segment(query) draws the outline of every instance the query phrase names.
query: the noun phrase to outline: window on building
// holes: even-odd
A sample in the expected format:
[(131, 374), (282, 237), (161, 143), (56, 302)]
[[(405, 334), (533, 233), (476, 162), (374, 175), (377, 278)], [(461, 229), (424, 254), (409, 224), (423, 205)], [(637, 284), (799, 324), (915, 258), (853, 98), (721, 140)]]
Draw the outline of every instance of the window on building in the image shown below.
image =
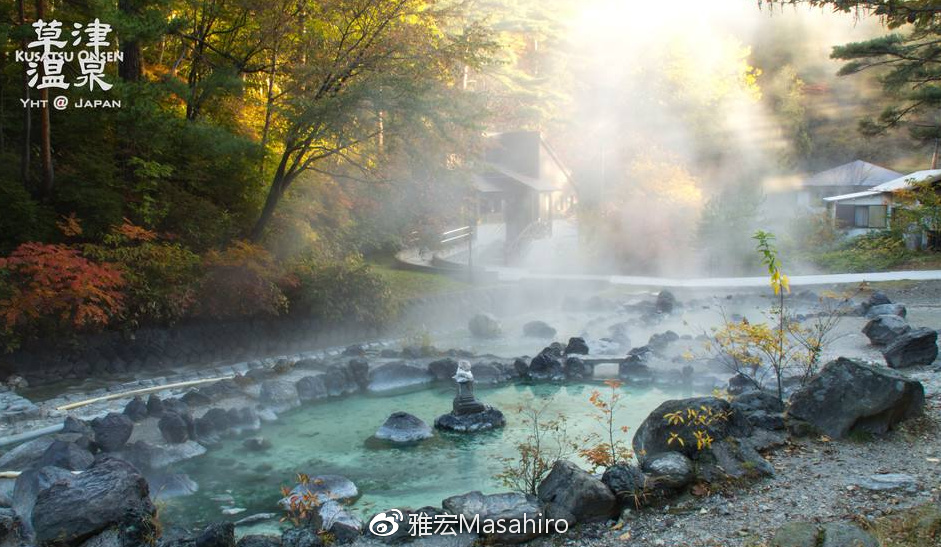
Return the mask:
[(838, 226), (846, 228), (863, 228), (882, 229), (887, 227), (887, 206), (883, 205), (849, 205), (837, 204), (835, 213)]

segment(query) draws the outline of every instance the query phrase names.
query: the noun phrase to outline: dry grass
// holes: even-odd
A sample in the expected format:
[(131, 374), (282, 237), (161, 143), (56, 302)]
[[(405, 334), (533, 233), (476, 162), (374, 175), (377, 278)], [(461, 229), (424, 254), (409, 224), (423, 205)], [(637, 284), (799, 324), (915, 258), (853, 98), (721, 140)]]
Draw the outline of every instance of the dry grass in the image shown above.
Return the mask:
[(867, 526), (870, 532), (879, 540), (882, 547), (934, 547), (941, 546), (941, 506), (936, 502), (907, 509), (878, 519), (873, 523)]

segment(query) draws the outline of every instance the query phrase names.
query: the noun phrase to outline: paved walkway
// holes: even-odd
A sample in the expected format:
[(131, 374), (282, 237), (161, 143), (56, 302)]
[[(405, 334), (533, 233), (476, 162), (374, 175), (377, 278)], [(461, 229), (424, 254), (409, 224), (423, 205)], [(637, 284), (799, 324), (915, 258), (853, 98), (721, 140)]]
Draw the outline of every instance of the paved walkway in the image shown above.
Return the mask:
[[(520, 269), (499, 267), (487, 267), (487, 271), (497, 274), (500, 281), (515, 282), (530, 280), (553, 280), (579, 282), (605, 282), (615, 285), (625, 285), (682, 288), (745, 287), (761, 287), (768, 286), (768, 276), (756, 277), (692, 278), (687, 279), (641, 276), (570, 274), (542, 274)], [(941, 270), (924, 270), (920, 271), (903, 271), (845, 274), (809, 275), (790, 276), (791, 286), (804, 286), (911, 280), (916, 281), (941, 280)]]

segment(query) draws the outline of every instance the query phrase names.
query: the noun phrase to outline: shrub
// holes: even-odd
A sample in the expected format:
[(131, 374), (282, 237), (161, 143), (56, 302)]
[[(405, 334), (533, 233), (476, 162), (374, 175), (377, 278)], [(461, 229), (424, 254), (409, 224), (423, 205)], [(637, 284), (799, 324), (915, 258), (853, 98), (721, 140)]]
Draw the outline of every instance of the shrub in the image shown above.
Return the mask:
[(528, 429), (527, 436), (516, 444), (517, 455), (500, 458), (504, 465), (502, 471), (495, 476), (506, 487), (519, 493), (536, 495), (538, 486), (551, 470), (556, 461), (565, 459), (575, 451), (575, 444), (569, 439), (567, 431), (567, 421), (565, 416), (556, 412), (553, 416), (549, 416), (551, 399), (537, 405), (533, 399), (516, 408), (522, 422)]
[(115, 227), (105, 236), (103, 245), (85, 245), (85, 254), (97, 260), (110, 262), (120, 266), (127, 283), (124, 319), (126, 326), (136, 328), (146, 323), (171, 324), (183, 318), (191, 309), (195, 303), (200, 271), (200, 257), (180, 244), (160, 240), (155, 232), (136, 226), (125, 219), (124, 223)]
[(9, 342), (67, 331), (89, 330), (105, 326), (124, 309), (124, 290), (126, 283), (119, 268), (107, 263), (99, 263), (83, 257), (78, 250), (64, 245), (29, 242), (20, 245), (6, 258), (0, 258), (0, 269), (3, 273), (6, 293), (0, 301), (0, 318)]
[(288, 300), (281, 288), (294, 285), (293, 279), (287, 275), (271, 254), (259, 246), (243, 241), (238, 241), (223, 251), (210, 251), (204, 256), (203, 263), (206, 272), (199, 285), (196, 304), (196, 311), (198, 315), (219, 319), (227, 319), (268, 315), (275, 316), (288, 311)]
[(605, 380), (605, 385), (610, 389), (607, 398), (598, 390), (593, 390), (589, 400), (596, 412), (590, 416), (604, 427), (604, 434), (591, 433), (584, 440), (584, 446), (579, 450), (579, 454), (588, 460), (595, 469), (612, 466), (620, 462), (632, 459), (634, 454), (627, 443), (621, 436), (628, 432), (628, 426), (616, 426), (615, 417), (623, 405), (621, 387), (623, 383), (617, 380)]
[(398, 306), (386, 282), (377, 274), (358, 256), (351, 256), (344, 260), (324, 262), (306, 260), (298, 264), (293, 271), (298, 283), (289, 293), (292, 312), (331, 323), (356, 323), (378, 328), (384, 326), (394, 319), (398, 311)]

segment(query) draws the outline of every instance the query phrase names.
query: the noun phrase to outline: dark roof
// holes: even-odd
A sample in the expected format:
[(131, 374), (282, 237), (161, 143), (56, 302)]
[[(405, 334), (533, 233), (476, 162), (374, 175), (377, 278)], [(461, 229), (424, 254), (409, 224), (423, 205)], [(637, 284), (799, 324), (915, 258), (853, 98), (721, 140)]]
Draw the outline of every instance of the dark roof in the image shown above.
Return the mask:
[(860, 160), (852, 162), (817, 173), (803, 181), (802, 186), (806, 187), (829, 186), (858, 186), (868, 188), (887, 182), (902, 176), (902, 174), (883, 167)]

